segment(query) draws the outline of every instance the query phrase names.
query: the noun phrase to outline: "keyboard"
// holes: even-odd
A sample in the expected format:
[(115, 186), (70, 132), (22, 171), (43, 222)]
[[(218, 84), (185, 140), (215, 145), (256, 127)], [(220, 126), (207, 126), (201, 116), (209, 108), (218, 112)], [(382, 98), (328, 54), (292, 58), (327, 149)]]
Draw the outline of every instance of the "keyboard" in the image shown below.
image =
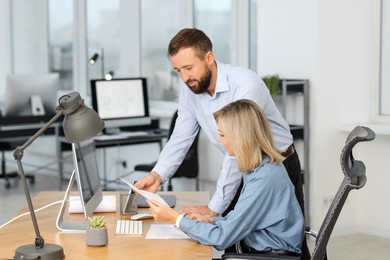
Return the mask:
[(144, 136), (145, 136), (149, 134), (148, 132), (144, 131), (122, 131), (118, 134), (120, 135), (128, 137)]
[(116, 235), (142, 235), (143, 231), (143, 223), (142, 221), (126, 220), (117, 220), (116, 227)]

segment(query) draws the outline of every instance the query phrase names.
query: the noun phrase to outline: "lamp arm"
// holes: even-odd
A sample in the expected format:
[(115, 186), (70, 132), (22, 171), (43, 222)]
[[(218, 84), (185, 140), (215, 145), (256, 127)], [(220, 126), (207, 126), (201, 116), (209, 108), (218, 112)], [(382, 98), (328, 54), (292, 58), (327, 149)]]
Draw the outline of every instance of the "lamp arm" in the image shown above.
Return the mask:
[(36, 236), (35, 241), (35, 248), (44, 248), (44, 240), (40, 234), (37, 221), (34, 210), (30, 194), (22, 164), (23, 151), (36, 139), (44, 132), (56, 121), (64, 114), (62, 109), (57, 112), (57, 114), (44, 125), (31, 137), (21, 146), (15, 149), (14, 153), (14, 157), (17, 163), (18, 167), (18, 171), (23, 184), (25, 194), (30, 213), (35, 232)]
[[(41, 135), (55, 122), (62, 116), (63, 116), (63, 111), (62, 109), (58, 111), (57, 114), (44, 125), (32, 136), (21, 146), (18, 147), (15, 151), (14, 155), (15, 159), (19, 158), (19, 156), (20, 156), (20, 160), (23, 156), (23, 151), (34, 141)], [(22, 154), (20, 155), (16, 155), (16, 151), (22, 152)]]

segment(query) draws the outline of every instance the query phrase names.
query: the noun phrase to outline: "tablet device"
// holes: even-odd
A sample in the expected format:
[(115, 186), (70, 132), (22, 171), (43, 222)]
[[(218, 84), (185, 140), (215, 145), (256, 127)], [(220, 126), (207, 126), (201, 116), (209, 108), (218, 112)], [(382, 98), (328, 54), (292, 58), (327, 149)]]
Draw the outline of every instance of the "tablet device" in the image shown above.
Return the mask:
[[(160, 195), (160, 197), (164, 199), (167, 204), (171, 207), (174, 207), (176, 203), (176, 196), (174, 195)], [(149, 208), (149, 206), (144, 197), (137, 195), (137, 203), (139, 208)]]

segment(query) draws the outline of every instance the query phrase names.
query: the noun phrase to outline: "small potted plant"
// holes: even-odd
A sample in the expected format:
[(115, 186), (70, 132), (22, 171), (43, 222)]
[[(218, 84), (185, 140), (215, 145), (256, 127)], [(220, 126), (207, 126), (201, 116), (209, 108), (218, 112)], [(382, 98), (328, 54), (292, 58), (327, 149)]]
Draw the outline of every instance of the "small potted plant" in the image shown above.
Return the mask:
[(262, 78), (270, 92), (271, 96), (273, 97), (280, 94), (281, 92), (280, 83), (280, 79), (278, 75), (271, 75), (269, 76), (265, 76)]
[(108, 244), (108, 236), (106, 224), (106, 220), (105, 220), (104, 216), (93, 216), (92, 218), (88, 216), (89, 226), (86, 232), (86, 244), (89, 246), (104, 246)]

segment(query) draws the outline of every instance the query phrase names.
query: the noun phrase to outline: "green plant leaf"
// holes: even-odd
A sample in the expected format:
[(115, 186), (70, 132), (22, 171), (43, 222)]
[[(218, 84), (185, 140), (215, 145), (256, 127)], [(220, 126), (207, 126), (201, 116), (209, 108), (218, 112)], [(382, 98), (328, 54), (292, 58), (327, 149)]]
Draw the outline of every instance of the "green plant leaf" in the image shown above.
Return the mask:
[(270, 92), (271, 96), (279, 95), (281, 93), (280, 84), (280, 79), (278, 75), (273, 75), (269, 76), (266, 76), (262, 78), (262, 79), (266, 85)]
[(94, 216), (91, 218), (92, 217), (88, 217), (89, 223), (90, 223), (90, 227), (95, 228), (101, 228), (105, 227), (106, 221), (104, 217), (105, 216)]

